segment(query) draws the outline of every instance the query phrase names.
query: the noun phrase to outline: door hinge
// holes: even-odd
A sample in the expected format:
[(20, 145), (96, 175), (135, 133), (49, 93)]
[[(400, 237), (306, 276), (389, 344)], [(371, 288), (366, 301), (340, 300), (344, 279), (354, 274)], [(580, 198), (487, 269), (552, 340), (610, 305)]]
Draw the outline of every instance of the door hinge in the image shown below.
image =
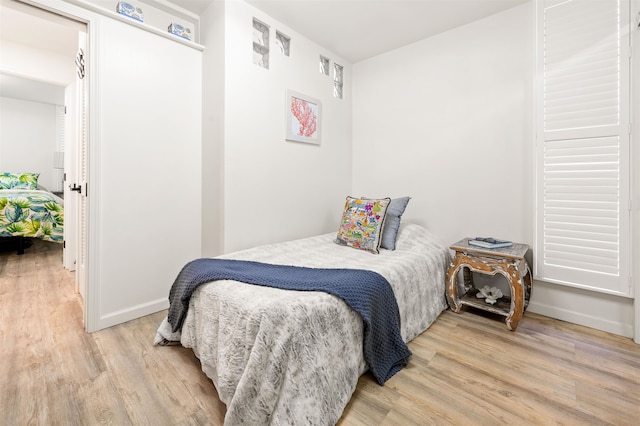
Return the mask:
[(66, 241), (63, 241), (63, 249), (67, 248), (66, 247)]

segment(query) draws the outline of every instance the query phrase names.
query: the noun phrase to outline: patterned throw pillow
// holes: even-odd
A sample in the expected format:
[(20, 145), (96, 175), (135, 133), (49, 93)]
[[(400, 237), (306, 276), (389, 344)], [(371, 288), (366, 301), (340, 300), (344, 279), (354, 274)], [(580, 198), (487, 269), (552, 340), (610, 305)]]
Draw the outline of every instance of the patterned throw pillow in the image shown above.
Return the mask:
[(390, 202), (390, 198), (378, 199), (371, 199), (347, 197), (345, 207), (335, 243), (372, 252), (378, 255), (381, 240), (383, 227), (387, 209)]
[(23, 189), (36, 190), (38, 181), (39, 173), (24, 173), (20, 174), (10, 173), (0, 173), (0, 189)]

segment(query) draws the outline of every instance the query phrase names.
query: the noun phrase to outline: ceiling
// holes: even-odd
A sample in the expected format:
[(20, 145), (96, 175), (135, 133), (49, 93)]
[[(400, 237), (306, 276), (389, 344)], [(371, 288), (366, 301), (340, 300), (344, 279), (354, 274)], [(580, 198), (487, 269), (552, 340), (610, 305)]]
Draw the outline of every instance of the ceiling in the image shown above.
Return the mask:
[[(271, 17), (351, 63), (357, 62), (406, 45), (524, 3), (530, 0), (244, 0)], [(0, 31), (3, 40), (15, 40), (57, 53), (75, 55), (77, 48), (77, 23), (14, 1), (0, 0), (4, 9), (1, 14)], [(169, 0), (175, 4), (199, 15), (215, 0)], [(38, 31), (32, 31), (36, 26), (36, 21), (26, 21), (28, 10), (36, 15)]]
[[(513, 7), (527, 2), (530, 0), (244, 0), (268, 15), (330, 51), (353, 63), (381, 54)], [(200, 15), (214, 0), (170, 0), (175, 4)]]

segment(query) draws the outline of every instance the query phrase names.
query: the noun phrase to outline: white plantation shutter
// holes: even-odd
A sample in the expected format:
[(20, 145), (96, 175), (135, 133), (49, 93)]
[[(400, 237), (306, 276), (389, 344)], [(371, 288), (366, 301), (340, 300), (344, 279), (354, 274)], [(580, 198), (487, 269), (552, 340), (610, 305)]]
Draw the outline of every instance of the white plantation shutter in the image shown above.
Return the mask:
[(621, 295), (631, 295), (630, 277), (629, 144), (630, 137), (629, 108), (630, 91), (629, 0), (538, 0), (537, 93), (537, 176), (535, 274), (538, 279)]

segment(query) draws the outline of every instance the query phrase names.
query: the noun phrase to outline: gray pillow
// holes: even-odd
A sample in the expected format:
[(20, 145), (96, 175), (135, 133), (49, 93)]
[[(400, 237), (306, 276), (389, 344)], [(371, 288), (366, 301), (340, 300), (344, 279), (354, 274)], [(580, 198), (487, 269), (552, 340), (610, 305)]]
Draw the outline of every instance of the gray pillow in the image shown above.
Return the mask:
[(405, 210), (408, 203), (411, 198), (407, 196), (399, 198), (392, 199), (387, 209), (385, 221), (382, 236), (381, 247), (390, 250), (395, 250), (396, 246), (396, 241), (401, 221), (401, 217)]

